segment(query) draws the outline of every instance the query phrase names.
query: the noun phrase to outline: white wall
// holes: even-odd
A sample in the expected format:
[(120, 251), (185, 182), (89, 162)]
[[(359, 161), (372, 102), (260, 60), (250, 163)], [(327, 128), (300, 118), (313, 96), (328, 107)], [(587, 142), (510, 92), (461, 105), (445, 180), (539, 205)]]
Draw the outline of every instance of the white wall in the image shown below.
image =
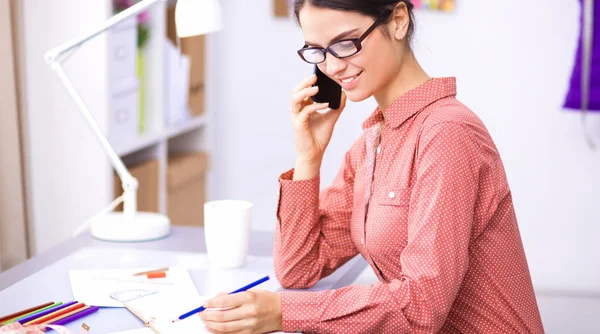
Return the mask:
[[(289, 111), (291, 89), (312, 73), (312, 66), (301, 61), (295, 51), (302, 46), (303, 38), (301, 31), (291, 20), (272, 17), (272, 0), (249, 1), (227, 0), (222, 2), (225, 14), (225, 29), (212, 37), (208, 49), (213, 59), (210, 65), (218, 77), (214, 80), (215, 102), (215, 127), (213, 172), (214, 176), (212, 193), (214, 198), (233, 198), (248, 199), (255, 203), (253, 227), (260, 230), (272, 230), (275, 222), (275, 207), (278, 187), (277, 180), (280, 174), (293, 167), (295, 160), (295, 147)], [(376, 108), (373, 100), (359, 105), (352, 104), (347, 107), (339, 121), (329, 148), (326, 154), (322, 174), (324, 186), (332, 181), (345, 152), (361, 131), (360, 123)]]
[[(579, 6), (575, 0), (551, 4), (546, 0), (516, 1), (458, 0), (458, 10), (451, 14), (418, 12), (415, 51), (425, 68), (433, 76), (457, 75), (459, 98), (480, 116), (488, 127), (502, 155), (512, 190), (522, 235), (536, 288), (540, 292), (555, 290), (600, 294), (600, 209), (600, 152), (592, 152), (583, 141), (579, 113), (564, 112), (561, 107), (570, 76), (578, 34)], [(295, 154), (288, 108), (291, 89), (310, 72), (311, 67), (301, 62), (295, 53), (303, 41), (301, 30), (290, 20), (272, 17), (271, 0), (250, 1), (224, 0), (225, 30), (210, 39), (211, 66), (216, 75), (214, 80), (215, 152), (211, 197), (247, 199), (255, 203), (254, 228), (271, 230), (274, 226), (278, 175), (293, 166)], [(374, 110), (374, 100), (349, 105), (340, 120), (325, 159), (322, 172), (323, 187), (331, 182), (342, 160), (344, 152), (360, 133), (360, 123)], [(600, 118), (596, 115), (587, 122), (596, 140), (600, 145)]]
[[(112, 199), (112, 176), (109, 163), (101, 147), (53, 71), (44, 61), (44, 52), (96, 27), (109, 16), (112, 7), (108, 1), (54, 0), (22, 0), (22, 22), (23, 40), (19, 47), (24, 58), (20, 61), (24, 69), (20, 88), (23, 99), (23, 131), (25, 135), (25, 158), (26, 170), (30, 243), (33, 254), (44, 251), (70, 236), (80, 223), (106, 206)], [(101, 35), (80, 48), (65, 64), (65, 68), (82, 97), (94, 114), (103, 130), (107, 128), (107, 90), (108, 86), (105, 35)], [(97, 170), (106, 171), (99, 174)]]

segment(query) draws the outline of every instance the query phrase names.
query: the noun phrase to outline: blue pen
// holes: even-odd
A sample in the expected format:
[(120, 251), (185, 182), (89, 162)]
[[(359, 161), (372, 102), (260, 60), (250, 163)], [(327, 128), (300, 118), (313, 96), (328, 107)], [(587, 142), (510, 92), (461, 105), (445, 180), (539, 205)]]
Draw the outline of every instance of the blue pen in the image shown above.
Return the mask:
[[(228, 294), (234, 294), (248, 290), (260, 284), (269, 280), (269, 276), (266, 276), (262, 278), (241, 288), (234, 291)], [(184, 314), (180, 316), (175, 320), (172, 321), (174, 322), (180, 320), (182, 320), (194, 314), (201, 312), (205, 310), (205, 306), (201, 306)]]

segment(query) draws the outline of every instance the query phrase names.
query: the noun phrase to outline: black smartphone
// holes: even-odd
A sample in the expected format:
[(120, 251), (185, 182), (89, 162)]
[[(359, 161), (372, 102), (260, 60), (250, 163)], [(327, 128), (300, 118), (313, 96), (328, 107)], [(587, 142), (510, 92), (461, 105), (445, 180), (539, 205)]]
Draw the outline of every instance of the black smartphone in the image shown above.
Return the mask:
[(322, 72), (321, 72), (316, 64), (314, 67), (314, 73), (317, 77), (317, 80), (314, 86), (318, 86), (319, 90), (317, 94), (312, 97), (312, 100), (317, 103), (324, 103), (328, 102), (331, 109), (336, 109), (340, 108), (342, 87), (339, 84)]

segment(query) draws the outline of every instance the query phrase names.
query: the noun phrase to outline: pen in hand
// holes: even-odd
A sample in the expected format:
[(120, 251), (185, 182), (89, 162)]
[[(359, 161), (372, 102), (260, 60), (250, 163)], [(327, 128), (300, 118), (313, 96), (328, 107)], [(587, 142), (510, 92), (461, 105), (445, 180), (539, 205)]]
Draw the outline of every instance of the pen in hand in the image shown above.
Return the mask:
[[(269, 280), (269, 276), (266, 276), (262, 278), (241, 288), (229, 293), (230, 295), (245, 291), (250, 289), (256, 286)], [(180, 316), (176, 319), (172, 321), (173, 323), (177, 321), (182, 320), (190, 316), (203, 311), (205, 310), (205, 306), (201, 306), (184, 314)]]

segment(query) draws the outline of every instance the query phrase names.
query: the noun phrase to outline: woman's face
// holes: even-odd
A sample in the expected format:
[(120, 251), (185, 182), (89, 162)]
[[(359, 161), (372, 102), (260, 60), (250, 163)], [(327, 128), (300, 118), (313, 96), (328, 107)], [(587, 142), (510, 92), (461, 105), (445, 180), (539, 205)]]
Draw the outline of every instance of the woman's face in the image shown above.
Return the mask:
[[(370, 33), (362, 42), (362, 50), (351, 57), (339, 59), (327, 52), (325, 62), (318, 64), (321, 71), (336, 81), (342, 86), (350, 100), (356, 102), (364, 100), (385, 89), (399, 72), (402, 59), (402, 50), (404, 46), (397, 37), (404, 32), (395, 33), (396, 25), (393, 20), (389, 23), (381, 25)], [(299, 19), (303, 32), (306, 45), (324, 48), (342, 39), (359, 38), (375, 21), (372, 17), (355, 12), (349, 12), (316, 7), (307, 3), (299, 12)], [(384, 35), (381, 28), (389, 30), (389, 36)]]

